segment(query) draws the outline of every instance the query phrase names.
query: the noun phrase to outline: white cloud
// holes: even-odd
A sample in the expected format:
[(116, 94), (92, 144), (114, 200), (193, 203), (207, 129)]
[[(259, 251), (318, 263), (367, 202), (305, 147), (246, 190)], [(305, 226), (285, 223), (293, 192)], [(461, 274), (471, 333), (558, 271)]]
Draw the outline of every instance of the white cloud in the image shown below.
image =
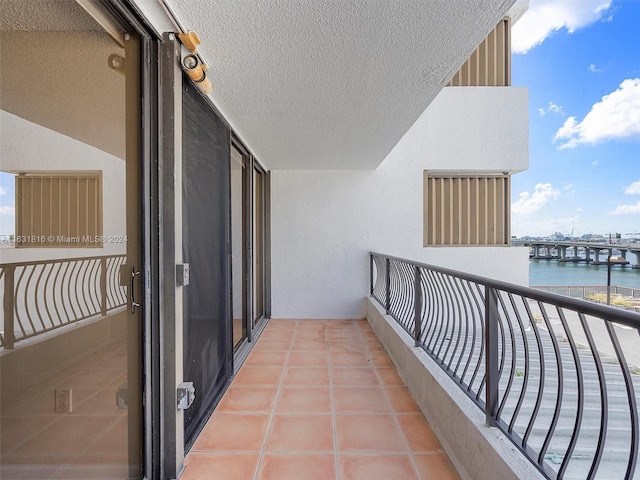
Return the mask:
[(542, 117), (543, 116), (547, 114), (545, 113), (553, 113), (559, 115), (564, 115), (563, 107), (556, 104), (550, 101), (547, 108), (546, 109), (542, 108), (538, 108), (538, 111)]
[(624, 193), (627, 194), (635, 195), (640, 194), (640, 181), (635, 181), (625, 188)]
[(581, 144), (594, 144), (609, 140), (640, 136), (640, 78), (624, 80), (616, 91), (604, 96), (601, 101), (593, 105), (590, 111), (580, 123), (574, 116), (569, 117), (561, 128), (555, 133), (554, 141), (561, 141), (559, 149), (574, 148)]
[(602, 72), (602, 70), (598, 68), (595, 64), (590, 64), (588, 70), (593, 73), (598, 73)]
[(607, 16), (602, 19), (602, 22), (606, 23), (610, 23), (613, 22), (614, 18), (614, 14), (613, 13)]
[(596, 168), (599, 164), (600, 162), (597, 160), (593, 160), (595, 161), (592, 161), (590, 165), (590, 169), (592, 169)]
[(557, 114), (564, 115), (564, 112), (562, 106), (557, 105), (552, 102), (549, 102), (548, 110), (553, 113)]
[[(611, 215), (623, 215), (640, 214), (640, 200), (636, 204), (622, 204), (615, 207), (616, 208), (608, 213)], [(640, 195), (640, 181), (633, 182), (624, 189), (624, 194), (635, 195)]]
[(4, 187), (0, 186), (0, 195), (5, 195), (7, 194), (7, 190)]
[(11, 206), (0, 206), (0, 215), (16, 216), (15, 215), (15, 207)]
[(551, 201), (557, 198), (560, 194), (559, 190), (553, 188), (552, 183), (540, 183), (536, 185), (533, 193), (525, 192), (521, 192), (517, 201), (511, 205), (512, 214), (516, 216), (525, 216), (530, 215), (540, 210)]
[(640, 200), (636, 204), (632, 205), (619, 205), (612, 211), (608, 214), (615, 215), (640, 214)]
[(611, 0), (530, 0), (529, 7), (527, 11), (513, 27), (512, 32), (512, 52), (524, 54), (532, 48), (540, 44), (554, 32), (564, 28), (570, 33), (594, 23), (603, 18), (611, 5)]
[[(619, 215), (640, 214), (640, 201), (636, 202), (638, 203), (632, 205), (626, 204), (619, 205), (613, 210), (608, 213), (611, 215)], [(624, 194), (635, 195), (640, 195), (640, 180), (633, 182), (624, 189)]]

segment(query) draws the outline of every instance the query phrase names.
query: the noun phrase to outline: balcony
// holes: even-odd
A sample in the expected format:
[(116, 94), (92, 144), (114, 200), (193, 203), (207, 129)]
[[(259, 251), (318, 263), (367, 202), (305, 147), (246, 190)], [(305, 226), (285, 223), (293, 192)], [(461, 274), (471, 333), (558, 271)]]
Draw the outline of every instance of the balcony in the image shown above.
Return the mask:
[[(593, 473), (610, 478), (635, 478), (639, 444), (640, 359), (637, 346), (640, 323), (638, 314), (385, 255), (371, 254), (371, 296), (367, 300), (367, 320), (270, 320), (188, 454), (182, 478), (254, 479), (467, 478), (574, 479), (593, 478)], [(17, 341), (16, 348), (5, 348), (0, 358), (4, 367), (2, 398), (2, 476), (24, 478), (25, 473), (40, 478), (127, 478), (127, 421), (135, 416), (135, 405), (127, 402), (127, 352), (121, 307), (98, 289), (111, 284), (117, 291), (115, 268), (97, 268), (105, 262), (81, 260), (71, 271), (89, 264), (95, 290), (87, 295), (41, 295), (28, 302), (24, 294), (11, 296), (16, 328), (3, 338)], [(32, 265), (3, 265), (3, 280), (13, 279), (18, 291), (29, 292), (32, 281), (47, 286), (47, 278), (56, 275), (58, 260), (27, 274)], [(96, 312), (87, 318), (66, 317), (54, 324), (25, 322), (31, 304), (35, 312), (60, 310)], [(96, 339), (96, 344), (77, 343), (90, 352), (70, 349), (69, 335), (81, 335)], [(75, 392), (66, 410), (58, 407), (59, 388)], [(20, 365), (35, 365), (39, 365), (27, 386)], [(90, 298), (94, 311), (79, 307), (81, 298)], [(77, 360), (60, 362), (60, 352)], [(71, 431), (70, 441), (57, 441)]]
[(455, 479), (459, 478), (443, 449), (366, 320), (271, 320), (187, 456), (182, 480), (208, 479), (241, 480), (252, 479), (339, 480), (404, 479)]

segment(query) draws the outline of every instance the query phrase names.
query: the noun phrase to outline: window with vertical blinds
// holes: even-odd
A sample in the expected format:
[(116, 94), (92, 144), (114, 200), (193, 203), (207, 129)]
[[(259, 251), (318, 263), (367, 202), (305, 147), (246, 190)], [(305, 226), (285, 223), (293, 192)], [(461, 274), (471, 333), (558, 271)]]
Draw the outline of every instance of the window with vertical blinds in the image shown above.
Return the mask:
[(100, 171), (90, 172), (68, 172), (21, 174), (16, 177), (16, 247), (46, 248), (57, 247), (71, 248), (76, 247), (102, 247), (103, 219), (102, 176)]
[(476, 49), (450, 81), (447, 86), (511, 86), (511, 54), (510, 37), (511, 27), (509, 18), (504, 18)]
[(510, 175), (478, 176), (431, 175), (424, 171), (424, 246), (433, 246), (508, 245), (510, 240)]

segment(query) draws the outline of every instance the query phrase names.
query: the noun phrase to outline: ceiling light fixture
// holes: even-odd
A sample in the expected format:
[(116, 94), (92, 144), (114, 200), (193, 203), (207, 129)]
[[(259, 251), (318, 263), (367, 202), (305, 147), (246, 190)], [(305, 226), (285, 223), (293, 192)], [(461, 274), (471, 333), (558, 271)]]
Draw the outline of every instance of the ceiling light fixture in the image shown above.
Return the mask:
[(184, 48), (191, 53), (182, 56), (181, 65), (184, 71), (189, 77), (204, 94), (210, 93), (213, 87), (207, 76), (208, 67), (200, 54), (197, 50), (198, 45), (201, 43), (196, 32), (188, 31), (184, 26), (167, 0), (158, 0), (177, 29), (177, 36)]
[(212, 85), (206, 74), (207, 66), (203, 63), (200, 60), (195, 54), (191, 53), (192, 54), (185, 55), (182, 59), (182, 67), (187, 75), (204, 94), (208, 94), (212, 89)]

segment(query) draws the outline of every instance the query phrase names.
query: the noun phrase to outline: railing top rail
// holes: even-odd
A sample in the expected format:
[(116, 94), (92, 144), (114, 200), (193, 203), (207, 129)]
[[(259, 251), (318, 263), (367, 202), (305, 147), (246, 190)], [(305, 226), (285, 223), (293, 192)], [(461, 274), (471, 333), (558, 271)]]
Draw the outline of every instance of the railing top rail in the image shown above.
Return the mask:
[(553, 304), (561, 307), (580, 311), (587, 315), (598, 317), (606, 321), (612, 322), (635, 328), (640, 330), (640, 314), (635, 312), (615, 308), (590, 302), (586, 300), (575, 298), (501, 281), (438, 266), (375, 252), (370, 252), (371, 255), (403, 262), (408, 264), (480, 284), (493, 288), (539, 301)]
[(16, 262), (4, 263), (0, 264), (0, 268), (15, 266), (29, 266), (46, 264), (66, 262), (73, 261), (82, 261), (99, 259), (104, 258), (117, 258), (126, 257), (126, 254), (113, 254), (111, 255), (101, 255), (86, 257), (75, 257), (65, 258), (51, 259), (47, 259), (25, 262)]

